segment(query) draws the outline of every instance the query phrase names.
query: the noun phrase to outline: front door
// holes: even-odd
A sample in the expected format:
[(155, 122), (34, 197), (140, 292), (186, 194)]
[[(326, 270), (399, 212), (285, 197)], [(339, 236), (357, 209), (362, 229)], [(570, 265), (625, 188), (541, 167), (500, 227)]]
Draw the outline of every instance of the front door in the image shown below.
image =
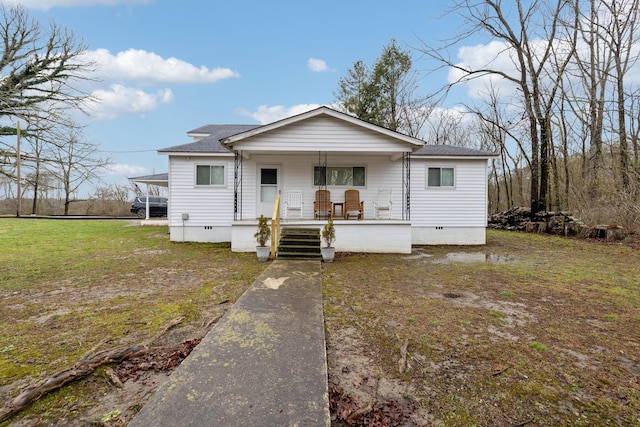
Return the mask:
[(257, 217), (263, 215), (268, 218), (272, 218), (274, 203), (280, 187), (279, 186), (279, 168), (276, 166), (258, 166), (258, 182), (257, 197), (258, 201), (257, 206)]

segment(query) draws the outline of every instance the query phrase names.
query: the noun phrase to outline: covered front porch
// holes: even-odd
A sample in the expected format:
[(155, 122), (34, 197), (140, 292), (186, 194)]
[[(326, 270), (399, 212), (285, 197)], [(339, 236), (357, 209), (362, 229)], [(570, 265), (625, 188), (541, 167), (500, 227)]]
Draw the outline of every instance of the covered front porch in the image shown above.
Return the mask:
[[(230, 239), (233, 252), (254, 252), (256, 245), (257, 218), (263, 215), (282, 227), (323, 229), (329, 217), (333, 218), (336, 236), (333, 246), (337, 252), (411, 253), (412, 227), (410, 212), (410, 154), (422, 146), (422, 142), (331, 111), (312, 114), (308, 120), (300, 120), (289, 127), (282, 126), (287, 120), (223, 139), (221, 143), (234, 153), (234, 212)], [(355, 206), (348, 202), (348, 194), (356, 199)]]
[[(338, 218), (333, 220), (336, 233), (336, 240), (333, 245), (338, 252), (385, 253), (400, 253), (407, 254), (411, 253), (412, 237), (411, 222), (407, 220), (391, 219), (365, 219), (359, 220)], [(231, 247), (233, 252), (256, 252), (256, 241), (254, 237), (258, 224), (257, 220), (233, 221), (231, 229)], [(280, 221), (280, 227), (313, 228), (321, 230), (327, 222), (326, 218), (321, 220), (306, 219), (284, 219)]]

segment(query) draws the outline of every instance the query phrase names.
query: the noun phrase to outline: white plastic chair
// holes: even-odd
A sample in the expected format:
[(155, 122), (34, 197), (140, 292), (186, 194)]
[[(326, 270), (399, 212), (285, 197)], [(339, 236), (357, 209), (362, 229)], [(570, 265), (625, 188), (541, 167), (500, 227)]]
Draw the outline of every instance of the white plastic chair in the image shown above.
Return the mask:
[(377, 201), (374, 202), (374, 218), (378, 219), (386, 217), (387, 219), (391, 219), (392, 202), (391, 195), (391, 189), (379, 189), (378, 192)]
[(303, 207), (304, 203), (302, 199), (303, 196), (301, 191), (290, 191), (288, 194), (288, 199), (285, 203), (285, 219), (288, 219), (290, 217), (290, 213), (297, 213), (300, 219), (302, 219), (303, 211)]

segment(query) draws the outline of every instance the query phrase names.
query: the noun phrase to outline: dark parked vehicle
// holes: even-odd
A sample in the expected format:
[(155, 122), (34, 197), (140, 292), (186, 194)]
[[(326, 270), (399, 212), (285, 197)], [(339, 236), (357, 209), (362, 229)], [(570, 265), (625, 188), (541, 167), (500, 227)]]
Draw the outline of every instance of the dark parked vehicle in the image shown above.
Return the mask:
[[(166, 216), (167, 214), (168, 199), (165, 197), (155, 197), (153, 196), (149, 198), (149, 217), (157, 217)], [(142, 219), (146, 218), (146, 197), (136, 197), (131, 207), (131, 212), (136, 214), (138, 218)]]

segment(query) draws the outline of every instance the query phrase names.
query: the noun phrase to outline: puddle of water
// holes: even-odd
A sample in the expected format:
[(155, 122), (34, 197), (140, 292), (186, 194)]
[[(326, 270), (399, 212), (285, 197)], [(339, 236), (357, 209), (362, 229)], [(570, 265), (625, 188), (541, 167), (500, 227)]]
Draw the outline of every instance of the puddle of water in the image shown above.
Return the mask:
[(434, 255), (422, 253), (414, 253), (414, 254), (407, 256), (403, 257), (404, 259), (411, 260), (422, 259), (434, 257), (432, 256)]
[(453, 252), (447, 254), (442, 258), (433, 259), (432, 262), (438, 264), (461, 263), (485, 262), (500, 263), (516, 262), (518, 258), (509, 256), (497, 254), (489, 254), (481, 252)]

